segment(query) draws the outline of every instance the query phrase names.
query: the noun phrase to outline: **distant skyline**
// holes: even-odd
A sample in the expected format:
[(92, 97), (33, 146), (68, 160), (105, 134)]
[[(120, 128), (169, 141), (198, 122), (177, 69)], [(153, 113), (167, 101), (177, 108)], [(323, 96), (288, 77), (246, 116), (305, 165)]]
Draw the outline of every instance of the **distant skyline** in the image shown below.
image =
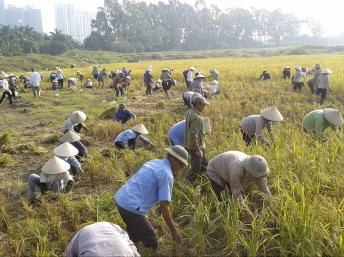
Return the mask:
[[(270, 11), (276, 9), (281, 9), (283, 12), (293, 14), (298, 18), (303, 20), (309, 18), (313, 19), (321, 24), (323, 30), (324, 36), (330, 36), (344, 34), (344, 21), (343, 17), (344, 1), (340, 0), (329, 0), (320, 3), (316, 2), (293, 0), (286, 1), (276, 0), (261, 0), (257, 1), (251, 0), (230, 0), (226, 1), (220, 0), (205, 0), (207, 5), (215, 4), (222, 9), (239, 7), (247, 9), (254, 7), (260, 9), (266, 9)], [(20, 7), (29, 5), (42, 10), (43, 25), (43, 29), (46, 33), (52, 31), (55, 27), (54, 8), (56, 4), (73, 4), (75, 8), (87, 11), (97, 11), (98, 7), (103, 6), (105, 0), (22, 0), (5, 0), (5, 5), (14, 4)], [(181, 1), (194, 5), (195, 0), (182, 0)], [(148, 0), (148, 2), (159, 2), (159, 0)]]

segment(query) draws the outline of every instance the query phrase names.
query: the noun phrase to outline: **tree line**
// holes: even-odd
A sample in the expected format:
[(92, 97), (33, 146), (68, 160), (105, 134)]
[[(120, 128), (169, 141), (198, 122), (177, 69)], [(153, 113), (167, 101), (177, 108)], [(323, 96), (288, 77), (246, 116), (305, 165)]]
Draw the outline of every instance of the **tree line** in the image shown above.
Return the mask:
[(80, 47), (80, 45), (69, 36), (65, 35), (59, 30), (55, 29), (54, 32), (46, 33), (39, 33), (35, 31), (32, 27), (26, 26), (16, 26), (12, 27), (7, 25), (0, 25), (0, 55), (9, 56), (25, 54), (34, 53), (49, 54), (54, 55), (61, 54), (68, 50)]
[[(124, 52), (158, 51), (181, 50), (205, 50), (235, 48), (272, 47), (296, 44), (301, 44), (300, 39), (307, 40), (321, 36), (321, 29), (319, 25), (311, 21), (299, 21), (295, 16), (276, 10), (270, 12), (266, 10), (252, 9), (248, 10), (240, 8), (234, 9), (230, 8), (224, 11), (213, 5), (208, 7), (203, 0), (197, 0), (194, 6), (175, 0), (170, 0), (166, 3), (160, 2), (156, 4), (126, 0), (121, 1), (115, 0), (105, 0), (104, 8), (100, 8), (96, 18), (92, 23), (93, 33), (83, 42), (87, 50), (104, 50)], [(307, 24), (312, 32), (313, 36), (299, 36), (302, 22)]]

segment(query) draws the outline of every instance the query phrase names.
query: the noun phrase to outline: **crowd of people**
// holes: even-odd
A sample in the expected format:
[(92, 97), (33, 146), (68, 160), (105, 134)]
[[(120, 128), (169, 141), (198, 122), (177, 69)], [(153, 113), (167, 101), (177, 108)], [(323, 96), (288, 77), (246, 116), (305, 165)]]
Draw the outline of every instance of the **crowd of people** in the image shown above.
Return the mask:
[[(180, 174), (182, 170), (190, 164), (190, 170), (184, 175), (191, 187), (195, 186), (198, 179), (205, 176), (208, 180), (212, 190), (220, 202), (227, 199), (222, 193), (228, 187), (231, 196), (240, 203), (244, 203), (245, 185), (250, 181), (255, 183), (257, 187), (267, 198), (271, 196), (267, 179), (270, 173), (268, 162), (262, 155), (251, 155), (235, 150), (219, 153), (208, 162), (206, 154), (206, 139), (211, 130), (210, 119), (203, 116), (204, 111), (214, 97), (220, 94), (218, 70), (212, 68), (209, 72), (212, 80), (209, 86), (205, 82), (206, 75), (194, 67), (189, 67), (183, 74), (186, 86), (181, 98), (188, 109), (184, 119), (173, 125), (166, 133), (171, 145), (165, 148), (166, 155), (165, 159), (153, 159), (143, 164), (140, 168), (113, 196), (113, 201), (126, 227), (125, 231), (116, 224), (108, 222), (98, 222), (85, 227), (75, 234), (67, 247), (65, 256), (140, 256), (136, 247), (140, 242), (147, 248), (157, 249), (158, 245), (157, 234), (146, 214), (155, 206), (159, 205), (161, 214), (175, 242), (182, 242), (181, 234), (171, 215), (170, 208), (173, 194), (174, 178)], [(88, 131), (84, 123), (87, 118), (86, 112), (75, 111), (66, 119), (61, 132), (60, 142), (53, 151), (55, 156), (47, 161), (40, 170), (40, 174), (31, 174), (28, 179), (28, 197), (30, 204), (35, 205), (37, 188), (43, 196), (49, 191), (71, 193), (75, 181), (83, 172), (81, 163), (88, 158), (88, 150), (82, 142), (80, 134), (82, 129)], [(242, 119), (237, 125), (246, 146), (251, 146), (255, 143), (270, 145), (274, 142), (273, 131), (273, 122), (283, 122), (283, 116), (277, 108), (272, 106)], [(306, 133), (320, 134), (327, 128), (337, 130), (344, 125), (343, 117), (340, 111), (332, 108), (313, 110), (304, 117), (303, 128)], [(296, 67), (292, 81), (294, 91), (300, 91), (306, 76), (312, 73), (312, 78), (308, 83), (312, 93), (316, 92), (321, 95), (321, 104), (325, 98), (328, 87), (328, 75), (332, 72), (327, 69), (322, 70), (317, 64), (312, 72)], [(142, 142), (144, 147), (155, 146), (146, 136), (150, 133), (144, 124), (140, 123), (115, 135), (114, 144), (115, 151), (135, 150), (138, 141)], [(154, 68), (150, 65), (145, 70), (143, 77), (147, 97), (163, 89), (166, 99), (170, 98), (169, 90), (177, 84), (173, 77), (173, 68), (166, 68), (161, 71), (159, 79), (154, 82), (152, 72)], [(124, 95), (124, 89), (130, 85), (130, 71), (124, 66), (121, 71), (111, 71), (109, 75), (111, 79), (111, 87), (116, 90), (116, 96)], [(1, 73), (0, 83), (3, 93), (0, 102), (7, 96), (12, 105), (12, 97), (16, 97), (16, 82), (10, 81), (14, 76)], [(136, 122), (137, 116), (122, 103), (112, 119), (125, 125), (130, 119)], [(41, 74), (33, 69), (28, 79), (35, 97), (40, 97)], [(104, 87), (107, 76), (105, 67), (100, 71), (96, 65), (92, 70), (93, 79), (97, 80), (100, 87)], [(51, 83), (57, 83), (57, 88), (63, 88), (64, 75), (58, 67), (50, 77)], [(84, 77), (79, 70), (75, 78), (67, 80), (69, 86), (75, 86), (78, 81), (83, 81)], [(282, 73), (284, 79), (291, 79), (290, 67), (285, 67)], [(264, 80), (272, 79), (270, 74), (265, 70), (260, 77)], [(270, 140), (265, 139), (263, 134), (264, 127), (268, 130)], [(87, 78), (85, 86), (94, 87), (88, 83), (93, 81)]]

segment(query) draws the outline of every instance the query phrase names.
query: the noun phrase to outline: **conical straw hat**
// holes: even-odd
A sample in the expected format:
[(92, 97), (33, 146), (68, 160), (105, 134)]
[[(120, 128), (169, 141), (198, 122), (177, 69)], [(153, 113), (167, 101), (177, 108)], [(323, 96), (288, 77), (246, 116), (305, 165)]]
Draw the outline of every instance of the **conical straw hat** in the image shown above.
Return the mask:
[(342, 127), (344, 124), (343, 116), (342, 115), (340, 111), (332, 108), (325, 108), (323, 112), (324, 114), (325, 119), (331, 124), (338, 127)]
[(67, 141), (56, 148), (54, 150), (55, 155), (61, 157), (69, 157), (77, 155), (79, 151), (78, 150), (78, 149), (69, 143)]
[(260, 111), (260, 115), (264, 118), (268, 120), (277, 122), (279, 121), (283, 121), (283, 117), (281, 113), (280, 113), (276, 107), (271, 107)]
[(196, 68), (192, 66), (188, 69), (194, 71), (196, 70)]
[(42, 168), (42, 172), (49, 175), (55, 175), (60, 174), (66, 172), (70, 169), (70, 164), (63, 160), (55, 156), (56, 157), (54, 157), (46, 163), (44, 165)]
[(130, 129), (138, 133), (143, 134), (145, 135), (149, 133), (145, 126), (143, 124), (139, 124)]
[(80, 140), (81, 138), (78, 134), (72, 131), (68, 131), (61, 137), (60, 141), (63, 142), (68, 142), (70, 143), (75, 142)]
[(81, 111), (77, 111), (73, 112), (70, 116), (70, 120), (71, 119), (73, 123), (81, 123), (85, 121), (87, 117), (85, 113)]
[(321, 74), (332, 74), (332, 71), (329, 69), (327, 68), (323, 70), (322, 69)]

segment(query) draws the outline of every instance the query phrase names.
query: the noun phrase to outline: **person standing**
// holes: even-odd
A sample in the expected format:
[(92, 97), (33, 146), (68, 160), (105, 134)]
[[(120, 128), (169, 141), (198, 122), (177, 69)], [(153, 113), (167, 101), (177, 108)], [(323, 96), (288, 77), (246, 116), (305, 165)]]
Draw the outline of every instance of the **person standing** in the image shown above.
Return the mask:
[(191, 66), (193, 67), (191, 67), (183, 72), (183, 74), (187, 88), (187, 89), (191, 89), (192, 84), (193, 80), (193, 72), (196, 70), (195, 67)]
[(107, 73), (106, 75), (106, 70), (104, 67), (100, 73), (99, 73), (98, 77), (98, 81), (99, 87), (104, 87), (104, 84), (106, 79)]
[(152, 79), (153, 79), (152, 73), (151, 75), (152, 70), (151, 66), (149, 67), (147, 67), (146, 71), (145, 69), (144, 78), (144, 83), (146, 86), (146, 95), (152, 95), (152, 83), (154, 83)]
[(266, 127), (269, 133), (272, 142), (273, 142), (272, 125), (273, 122), (278, 122), (283, 121), (283, 117), (276, 107), (272, 107), (260, 111), (260, 115), (251, 115), (243, 119), (240, 123), (240, 129), (243, 136), (244, 141), (248, 147), (257, 136), (261, 144), (270, 144), (265, 139), (263, 135), (263, 129)]
[(205, 108), (209, 104), (204, 97), (198, 97), (200, 96), (194, 98), (193, 103), (193, 107), (188, 111), (186, 119), (185, 132), (184, 141), (184, 145), (186, 149), (189, 153), (191, 157), (191, 170), (188, 172), (187, 177), (188, 181), (192, 184), (194, 184), (197, 177), (206, 171), (207, 163), (208, 165), (204, 150), (206, 146), (205, 141), (205, 124), (203, 119), (201, 115)]
[(290, 79), (291, 75), (291, 67), (287, 66), (283, 69), (282, 74), (283, 74), (283, 78), (285, 79)]
[(9, 89), (11, 93), (13, 98), (17, 97), (16, 96), (17, 84), (17, 77), (14, 75), (12, 74), (8, 77)]
[(98, 66), (94, 66), (92, 72), (92, 74), (95, 80), (98, 80), (99, 70)]
[(329, 90), (329, 75), (333, 72), (328, 69), (324, 69), (321, 73), (318, 82), (317, 91), (317, 95), (320, 95), (320, 102), (321, 106), (323, 104), (327, 94), (327, 90)]
[(114, 196), (113, 200), (123, 220), (127, 227), (126, 229), (130, 238), (136, 245), (142, 240), (144, 247), (149, 248), (157, 249), (158, 245), (157, 235), (152, 225), (146, 215), (159, 202), (162, 215), (170, 231), (174, 241), (181, 243), (181, 236), (172, 218), (169, 208), (170, 203), (172, 199), (172, 192), (174, 179), (183, 167), (188, 165), (188, 153), (182, 146), (173, 146), (164, 150), (168, 153), (166, 159), (158, 160), (152, 160), (147, 162), (131, 177), (127, 183), (120, 188)]
[(229, 151), (220, 154), (211, 159), (207, 168), (207, 173), (213, 190), (219, 200), (222, 200), (221, 193), (227, 185), (230, 189), (232, 196), (236, 198), (239, 203), (243, 203), (243, 185), (245, 185), (252, 181), (256, 184), (260, 191), (269, 197), (271, 193), (267, 185), (267, 177), (269, 174), (269, 168), (266, 160), (260, 155), (251, 156), (239, 151)]
[(41, 76), (34, 68), (32, 69), (31, 70), (31, 74), (29, 80), (30, 83), (28, 83), (32, 86), (32, 90), (35, 98), (38, 96), (39, 97), (41, 97), (41, 90), (40, 88)]
[(317, 94), (318, 90), (319, 80), (321, 74), (322, 68), (321, 70), (321, 66), (320, 64), (316, 64), (313, 70), (314, 70), (313, 79), (313, 88), (311, 88), (312, 93), (313, 93)]
[(219, 82), (219, 74), (217, 70), (213, 68), (213, 69), (210, 70), (210, 74), (214, 81), (215, 80)]
[(58, 81), (60, 89), (62, 89), (64, 84), (64, 75), (62, 71), (60, 70), (62, 69), (58, 69), (56, 76), (56, 78)]
[(137, 250), (134, 243), (130, 240), (128, 234), (117, 225), (109, 222), (98, 222), (93, 224), (86, 226), (79, 231), (73, 238), (69, 243), (66, 249), (65, 257), (133, 257), (141, 257)]
[(1, 75), (0, 78), (0, 87), (3, 93), (1, 98), (0, 99), (0, 104), (2, 103), (6, 96), (7, 96), (9, 100), (9, 104), (11, 105), (13, 104), (12, 100), (12, 96), (9, 89), (9, 84), (5, 76), (7, 75)]

